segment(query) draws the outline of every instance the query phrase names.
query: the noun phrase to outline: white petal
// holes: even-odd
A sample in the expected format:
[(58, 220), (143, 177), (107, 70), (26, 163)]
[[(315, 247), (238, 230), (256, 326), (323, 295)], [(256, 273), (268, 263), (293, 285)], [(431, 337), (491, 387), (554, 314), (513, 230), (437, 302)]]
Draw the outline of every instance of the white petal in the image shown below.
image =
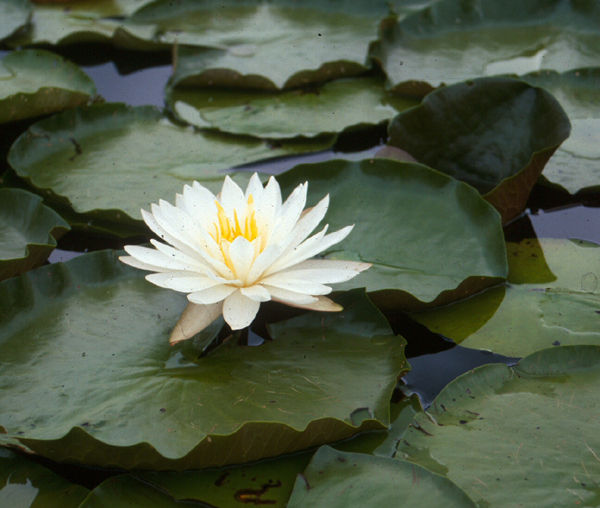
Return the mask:
[(255, 202), (261, 200), (264, 191), (262, 183), (259, 178), (257, 173), (254, 173), (251, 178), (249, 182), (246, 191), (245, 196), (246, 202), (251, 194)]
[(186, 254), (175, 248), (152, 239), (150, 241), (157, 250), (169, 258), (176, 259), (191, 266), (198, 266), (197, 271), (203, 273), (207, 271), (214, 271), (209, 264), (205, 263), (201, 256), (196, 252), (194, 252), (194, 256), (189, 256)]
[(246, 201), (242, 189), (227, 175), (225, 179), (220, 196), (220, 202), (228, 217), (233, 221), (234, 217), (234, 210), (239, 210), (238, 215), (241, 210), (245, 209)]
[(307, 304), (285, 303), (288, 305), (294, 307), (323, 312), (338, 312), (344, 309), (342, 306), (334, 302), (330, 299), (324, 296), (318, 296), (315, 302)]
[(238, 290), (238, 288), (233, 286), (222, 284), (203, 290), (191, 293), (188, 296), (188, 300), (197, 304), (206, 305), (216, 303), (221, 301), (228, 297), (229, 295)]
[(332, 288), (315, 282), (299, 279), (293, 279), (286, 274), (277, 273), (268, 277), (261, 279), (261, 283), (269, 286), (309, 295), (323, 295), (331, 293)]
[[(180, 242), (163, 228), (159, 224), (153, 214), (142, 209), (141, 211), (143, 219), (150, 229), (160, 238), (166, 242), (180, 249), (185, 249), (187, 253), (191, 250), (188, 245), (184, 245)], [(155, 205), (151, 205), (154, 207)]]
[[(191, 256), (195, 256), (195, 255), (197, 249), (186, 241), (179, 232), (177, 227), (170, 224), (164, 217), (161, 209), (158, 205), (154, 204), (152, 206), (152, 219), (156, 225), (157, 231), (162, 231), (163, 233), (158, 235), (164, 240), (179, 250)], [(149, 222), (150, 218), (144, 220), (150, 225)]]
[(290, 234), (291, 238), (287, 246), (291, 249), (295, 248), (307, 238), (323, 219), (328, 209), (329, 203), (329, 195), (326, 195), (314, 208), (303, 211), (304, 215), (300, 219)]
[(267, 285), (263, 285), (269, 292), (273, 301), (278, 301), (290, 305), (294, 305), (296, 306), (309, 304), (317, 302), (318, 298), (310, 295), (298, 293), (272, 286)]
[(307, 280), (324, 284), (344, 282), (351, 279), (372, 265), (369, 263), (335, 260), (315, 260), (311, 259), (302, 262), (283, 271), (277, 272), (279, 274), (284, 274), (294, 279), (298, 279)]
[(271, 300), (271, 296), (268, 290), (258, 284), (253, 286), (245, 287), (240, 288), (240, 292), (245, 296), (250, 299), (259, 302), (263, 302)]
[(186, 293), (192, 293), (216, 286), (224, 282), (218, 281), (210, 277), (188, 272), (169, 272), (167, 273), (160, 273), (150, 274), (146, 276), (147, 280), (158, 286)]
[(254, 319), (260, 307), (260, 302), (252, 300), (243, 295), (240, 291), (236, 291), (226, 298), (223, 304), (223, 316), (225, 320), (230, 326), (234, 330), (242, 329), (250, 325)]
[(164, 271), (165, 269), (159, 267), (142, 262), (131, 256), (119, 256), (119, 260), (128, 265), (139, 269), (151, 271)]
[(289, 236), (296, 225), (298, 221), (306, 203), (306, 196), (308, 185), (304, 184), (296, 188), (282, 207), (281, 215), (271, 235), (270, 242), (275, 243), (280, 243)]
[(168, 256), (154, 249), (138, 246), (125, 246), (125, 251), (133, 257), (145, 264), (159, 268), (159, 271), (193, 271), (200, 272), (204, 271), (204, 267), (192, 260), (193, 264), (189, 262), (183, 261), (179, 256)]
[(233, 265), (236, 278), (245, 282), (249, 273), (251, 267), (254, 260), (255, 248), (246, 238), (240, 236), (234, 239), (234, 240), (229, 247), (229, 255)]
[(279, 245), (270, 245), (261, 253), (257, 256), (251, 268), (245, 281), (247, 285), (253, 285), (258, 280), (269, 266), (273, 264), (278, 257), (282, 254), (283, 250)]
[(211, 324), (218, 316), (222, 314), (223, 303), (221, 302), (210, 305), (197, 305), (193, 303), (189, 303), (172, 331), (169, 341), (170, 345), (173, 345), (184, 340), (189, 339)]
[(274, 177), (271, 177), (263, 191), (262, 199), (255, 201), (256, 219), (258, 229), (268, 236), (269, 236), (274, 226), (276, 216), (281, 206), (281, 200), (282, 202), (280, 187)]
[(198, 182), (194, 182), (194, 187), (184, 186), (183, 197), (177, 197), (177, 206), (185, 211), (202, 227), (207, 230), (211, 228), (216, 218), (217, 212), (217, 208), (215, 203), (216, 197), (209, 190), (202, 186)]

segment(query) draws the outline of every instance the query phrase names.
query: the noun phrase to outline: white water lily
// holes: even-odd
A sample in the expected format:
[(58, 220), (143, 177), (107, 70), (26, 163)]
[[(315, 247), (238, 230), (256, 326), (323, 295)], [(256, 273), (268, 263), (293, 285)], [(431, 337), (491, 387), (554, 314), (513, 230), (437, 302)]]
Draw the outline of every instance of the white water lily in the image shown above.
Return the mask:
[(273, 176), (264, 187), (255, 173), (251, 178), (245, 193), (231, 178), (226, 177), (220, 194), (216, 196), (197, 182), (185, 186), (182, 194), (177, 194), (175, 207), (164, 200), (152, 205), (152, 213), (142, 210), (143, 218), (152, 231), (170, 245), (151, 239), (155, 249), (138, 246), (125, 246), (128, 256), (119, 258), (125, 263), (134, 267), (155, 272), (146, 276), (147, 280), (159, 286), (188, 294), (189, 303), (171, 335), (171, 344), (190, 338), (208, 325), (221, 314), (234, 331), (249, 326), (257, 314), (261, 302), (272, 300), (296, 307), (329, 312), (342, 310), (341, 306), (324, 296), (333, 290), (327, 284), (347, 281), (372, 265), (365, 263), (346, 261), (309, 259), (342, 240), (349, 234), (353, 225), (327, 235), (327, 226), (311, 237), (307, 238), (325, 216), (329, 203), (328, 195), (312, 208), (304, 210), (307, 194), (308, 183), (300, 184), (283, 204), (279, 185)]

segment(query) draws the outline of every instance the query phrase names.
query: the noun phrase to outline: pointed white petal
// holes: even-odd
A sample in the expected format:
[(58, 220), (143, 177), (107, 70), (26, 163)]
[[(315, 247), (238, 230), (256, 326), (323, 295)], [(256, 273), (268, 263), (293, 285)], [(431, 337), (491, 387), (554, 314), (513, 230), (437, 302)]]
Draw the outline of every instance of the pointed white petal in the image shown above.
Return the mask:
[(246, 281), (246, 285), (253, 285), (258, 280), (259, 280), (267, 268), (274, 263), (277, 258), (282, 254), (283, 250), (279, 245), (270, 245), (261, 253), (257, 256), (248, 274)]
[(207, 271), (214, 271), (209, 264), (205, 263), (202, 257), (201, 257), (195, 252), (193, 257), (186, 254), (175, 248), (152, 239), (150, 241), (157, 250), (169, 258), (175, 259), (183, 263), (187, 263), (191, 266), (195, 266), (200, 273), (203, 273)]
[(317, 302), (306, 304), (301, 304), (287, 303), (287, 305), (294, 307), (317, 311), (324, 312), (338, 312), (344, 309), (342, 306), (334, 302), (330, 299), (324, 296), (319, 296), (316, 298)]
[(268, 239), (273, 228), (274, 227), (275, 219), (281, 207), (281, 193), (279, 185), (275, 179), (272, 176), (264, 189), (261, 200), (255, 200), (256, 220), (258, 229), (266, 234)]
[(179, 292), (192, 293), (213, 287), (223, 283), (209, 277), (189, 272), (169, 272), (167, 273), (160, 273), (150, 274), (146, 276), (147, 280), (158, 286), (174, 290)]
[(227, 175), (225, 179), (220, 196), (220, 202), (228, 217), (233, 221), (234, 217), (234, 210), (245, 210), (246, 202), (242, 189)]
[(307, 238), (323, 219), (328, 209), (329, 203), (329, 195), (327, 195), (314, 207), (304, 211), (300, 219), (290, 234), (291, 238), (287, 246), (288, 248), (293, 249), (301, 243)]
[(191, 293), (188, 296), (188, 300), (193, 303), (205, 305), (216, 303), (221, 301), (228, 297), (229, 295), (238, 290), (238, 288), (228, 285), (222, 284), (211, 287), (207, 289)]
[(281, 302), (290, 305), (305, 305), (315, 303), (319, 298), (310, 295), (298, 293), (273, 286), (260, 284), (269, 291), (272, 300)]
[(348, 261), (330, 260), (315, 260), (311, 259), (302, 262), (282, 271), (276, 273), (279, 274), (284, 274), (294, 279), (298, 279), (316, 282), (323, 284), (346, 282), (371, 266), (370, 263)]
[(286, 274), (277, 273), (268, 277), (261, 279), (261, 283), (269, 286), (284, 289), (298, 293), (306, 294), (314, 296), (319, 295), (325, 295), (331, 293), (332, 288), (318, 283), (300, 279), (293, 279)]
[(177, 343), (191, 338), (208, 326), (222, 313), (223, 304), (222, 302), (210, 305), (197, 305), (189, 302), (172, 332), (169, 340), (170, 346)]
[(128, 265), (139, 269), (151, 271), (167, 271), (166, 269), (152, 265), (142, 262), (131, 256), (119, 256), (119, 260)]
[(234, 240), (229, 247), (229, 255), (233, 265), (236, 278), (246, 282), (251, 266), (254, 260), (255, 249), (253, 244), (252, 244), (245, 238), (240, 236), (234, 239)]
[(262, 183), (259, 178), (257, 173), (254, 173), (251, 178), (249, 182), (246, 191), (245, 196), (246, 202), (251, 194), (255, 202), (261, 200), (264, 191)]
[(296, 188), (282, 207), (281, 215), (275, 226), (271, 236), (270, 242), (277, 244), (283, 242), (291, 233), (298, 221), (306, 203), (306, 196), (308, 185), (304, 184)]
[(240, 292), (245, 296), (251, 300), (259, 302), (263, 302), (271, 300), (271, 296), (268, 290), (258, 284), (253, 286), (245, 287), (240, 288)]
[(242, 329), (250, 325), (254, 319), (260, 307), (260, 302), (252, 300), (243, 295), (240, 291), (236, 291), (227, 297), (223, 303), (223, 316), (225, 320), (230, 326), (234, 330)]
[(160, 268), (160, 271), (169, 271), (188, 270), (193, 272), (196, 271), (203, 271), (205, 268), (197, 263), (191, 263), (181, 260), (180, 258), (166, 255), (156, 250), (139, 246), (125, 246), (125, 251), (133, 257), (145, 264)]

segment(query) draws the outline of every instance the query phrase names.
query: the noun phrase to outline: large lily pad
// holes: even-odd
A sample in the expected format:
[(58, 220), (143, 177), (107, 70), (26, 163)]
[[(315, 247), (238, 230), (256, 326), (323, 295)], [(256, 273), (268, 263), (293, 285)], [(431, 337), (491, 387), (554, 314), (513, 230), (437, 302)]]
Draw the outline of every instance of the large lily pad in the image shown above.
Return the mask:
[(369, 77), (333, 81), (316, 88), (273, 93), (241, 90), (225, 90), (201, 88), (169, 88), (167, 99), (173, 111), (184, 121), (199, 127), (207, 127), (231, 133), (270, 138), (282, 138), (300, 136), (312, 137), (327, 134), (334, 134), (353, 128), (365, 127), (387, 121), (400, 111), (418, 104), (417, 100), (392, 95), (383, 91), (383, 78)]
[(325, 446), (319, 449), (304, 473), (297, 478), (293, 493), (288, 504), (288, 508), (306, 508), (319, 507), (342, 508), (357, 506), (368, 508), (378, 508), (386, 506), (416, 506), (425, 508), (429, 507), (476, 508), (475, 504), (463, 490), (451, 481), (426, 469), (404, 461), (361, 454), (340, 452)]
[(5, 449), (0, 449), (0, 505), (7, 508), (78, 508), (89, 492), (83, 487), (72, 484), (49, 470), (25, 458)]
[(8, 37), (24, 26), (28, 22), (32, 9), (31, 3), (27, 0), (4, 0), (0, 5), (0, 41)]
[(562, 508), (566, 506), (598, 506), (598, 481), (600, 477), (600, 439), (597, 429), (597, 419), (600, 408), (600, 349), (596, 346), (565, 346), (541, 351), (528, 356), (512, 368), (499, 364), (484, 366), (462, 376), (448, 385), (436, 399), (427, 414), (417, 415), (412, 428), (405, 435), (397, 455), (450, 479), (464, 489), (479, 506), (504, 508), (508, 506)]
[(346, 0), (334, 3), (321, 0), (310, 0), (295, 4), (282, 0), (277, 0), (266, 3), (259, 0), (200, 1), (196, 0), (183, 0), (175, 4), (168, 0), (157, 0), (139, 10), (126, 21), (124, 29), (134, 37), (162, 45), (180, 44), (175, 63), (174, 84), (192, 84), (245, 88), (289, 88), (359, 74), (367, 70), (368, 43), (377, 38), (379, 21), (388, 15), (388, 3), (378, 0), (367, 3), (361, 0)]
[[(9, 153), (9, 162), (19, 176), (27, 180), (43, 194), (64, 204), (69, 204), (78, 214), (87, 214), (89, 220), (123, 223), (139, 226), (141, 219), (140, 209), (146, 207), (162, 198), (171, 199), (182, 190), (184, 184), (196, 180), (215, 191), (220, 190), (226, 169), (260, 159), (322, 149), (334, 141), (330, 138), (307, 141), (290, 142), (274, 147), (262, 140), (197, 132), (171, 123), (155, 108), (147, 106), (133, 108), (120, 104), (105, 104), (70, 110), (35, 124), (15, 142)], [(238, 179), (249, 178), (250, 174), (244, 173)]]
[(401, 113), (390, 123), (388, 144), (406, 151), (419, 161), (474, 186), (482, 195), (500, 211), (504, 222), (511, 220), (523, 212), (530, 192), (548, 160), (560, 144), (569, 136), (570, 128), (569, 120), (557, 101), (546, 91), (517, 80), (505, 78), (483, 78), (443, 88), (427, 96), (421, 105)]
[(14, 36), (7, 42), (13, 46), (23, 46), (37, 44), (68, 44), (92, 42), (108, 42), (123, 23), (119, 18), (130, 14), (150, 0), (75, 0), (67, 3), (39, 2), (34, 4), (30, 25), (27, 30)]
[(461, 302), (429, 311), (413, 314), (412, 317), (437, 333), (441, 333), (465, 347), (490, 350), (509, 357), (521, 357), (541, 349), (558, 345), (589, 344), (600, 345), (600, 331), (598, 325), (600, 317), (600, 288), (598, 284), (600, 273), (600, 246), (588, 242), (557, 239), (525, 240), (518, 244), (512, 243), (507, 244), (509, 264), (509, 285), (494, 288)]
[(596, 66), (600, 57), (600, 4), (593, 1), (573, 2), (566, 0), (541, 0), (534, 2), (525, 2), (518, 0), (497, 0), (466, 2), (459, 0), (443, 0), (398, 22), (385, 30), (380, 43), (373, 48), (373, 54), (382, 64), (389, 78), (389, 86), (398, 91), (420, 95), (444, 84), (451, 84), (472, 78), (505, 74), (523, 74), (544, 69), (553, 69), (559, 72), (585, 67)]
[(56, 240), (63, 236), (70, 228), (66, 222), (55, 212), (42, 204), (42, 198), (28, 192), (17, 189), (0, 189), (0, 280), (18, 275), (44, 263), (56, 246)]
[(551, 71), (541, 72), (521, 77), (529, 83), (546, 88), (557, 98), (567, 113), (572, 125), (572, 131), (570, 137), (557, 151), (546, 165), (543, 177), (553, 184), (559, 185), (571, 193), (596, 191), (600, 189), (600, 68), (580, 69), (561, 74)]
[(94, 83), (79, 67), (59, 56), (45, 50), (23, 50), (10, 53), (4, 57), (0, 63), (0, 124), (12, 121), (54, 113), (70, 107), (85, 104), (96, 92)]
[(392, 335), (387, 322), (360, 290), (338, 296), (345, 310), (334, 315), (311, 313), (271, 326), (273, 340), (259, 347), (242, 347), (231, 341), (194, 363), (199, 353), (186, 343), (172, 349), (168, 344), (169, 335), (187, 301), (183, 294), (161, 289), (145, 281), (143, 274), (120, 263), (112, 251), (81, 256), (65, 263), (46, 266), (0, 284), (2, 327), (0, 342), (1, 423), (10, 438), (14, 438), (34, 452), (61, 461), (139, 469), (192, 469), (246, 462), (295, 451), (346, 438), (361, 431), (387, 427), (389, 423), (389, 401), (397, 379), (408, 367), (403, 354), (404, 340)]
[(308, 206), (312, 206), (326, 194), (331, 196), (330, 206), (325, 220), (333, 231), (354, 222), (354, 230), (346, 239), (326, 253), (328, 258), (360, 260), (374, 265), (354, 281), (338, 285), (336, 289), (347, 289), (356, 284), (365, 287), (380, 308), (420, 308), (450, 302), (503, 281), (507, 273), (505, 246), (498, 213), (470, 186), (420, 164), (404, 163), (386, 159), (369, 159), (358, 162), (337, 160), (311, 165), (300, 165), (278, 177), (285, 195), (302, 182), (310, 181)]

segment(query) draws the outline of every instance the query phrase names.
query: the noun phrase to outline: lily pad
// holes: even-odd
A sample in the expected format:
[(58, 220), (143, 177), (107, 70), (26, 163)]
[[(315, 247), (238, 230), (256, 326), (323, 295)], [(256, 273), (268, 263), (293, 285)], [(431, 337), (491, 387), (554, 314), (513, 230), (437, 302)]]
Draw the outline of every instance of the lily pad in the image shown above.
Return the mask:
[(572, 131), (568, 140), (562, 145), (548, 162), (543, 175), (551, 184), (559, 185), (572, 194), (580, 192), (597, 192), (600, 188), (600, 67), (576, 70), (561, 74), (551, 71), (540, 72), (520, 78), (536, 86), (544, 87), (557, 98), (567, 113), (572, 125)]
[(80, 256), (67, 262), (46, 266), (0, 284), (0, 314), (3, 320), (0, 339), (1, 379), (0, 423), (6, 430), (8, 438), (14, 438), (33, 452), (56, 460), (108, 467), (181, 470), (225, 466), (293, 452), (350, 437), (358, 432), (384, 428), (389, 424), (389, 401), (398, 377), (408, 369), (403, 352), (404, 340), (391, 334), (387, 321), (359, 290), (337, 297), (346, 310), (333, 316), (312, 312), (271, 326), (272, 339), (259, 347), (242, 347), (232, 340), (202, 359), (192, 345), (169, 347), (168, 337), (187, 301), (184, 295), (159, 288), (147, 282), (141, 272), (119, 263), (116, 253), (107, 251)]
[(513, 74), (519, 75), (544, 69), (553, 69), (559, 72), (585, 67), (596, 66), (600, 57), (600, 4), (592, 1), (572, 2), (565, 0), (541, 0), (534, 2), (524, 2), (517, 0), (494, 0), (482, 2), (465, 2), (461, 0), (442, 0), (388, 27), (382, 35), (381, 41), (372, 48), (372, 54), (381, 63), (389, 78), (389, 86), (398, 92), (423, 95), (443, 84), (452, 84), (468, 79), (486, 76)]
[[(262, 159), (322, 149), (332, 145), (333, 138), (321, 138), (309, 141), (291, 141), (275, 147), (265, 141), (216, 133), (201, 133), (171, 123), (155, 108), (149, 106), (129, 107), (122, 104), (104, 104), (70, 110), (32, 125), (15, 143), (10, 150), (8, 160), (18, 175), (28, 181), (45, 196), (65, 205), (70, 205), (77, 214), (86, 214), (89, 220), (110, 222), (140, 227), (141, 221), (140, 208), (149, 208), (150, 204), (181, 191), (184, 184), (197, 180), (215, 192), (219, 191), (228, 168)], [(243, 173), (238, 179), (250, 178), (250, 173)]]
[(359, 506), (367, 508), (377, 508), (385, 506), (403, 506), (463, 508), (476, 508), (475, 504), (463, 490), (451, 481), (422, 467), (404, 461), (361, 454), (340, 452), (324, 445), (317, 452), (304, 473), (297, 478), (293, 493), (288, 504), (288, 508), (309, 508), (316, 507), (345, 508), (351, 506)]
[(333, 3), (322, 0), (308, 0), (301, 3), (291, 3), (285, 0), (276, 0), (266, 3), (259, 0), (212, 0), (206, 1), (182, 0), (174, 4), (169, 0), (157, 0), (133, 13), (125, 22), (125, 31), (143, 41), (149, 41), (161, 46), (179, 44), (172, 84), (268, 89), (291, 88), (359, 74), (368, 70), (367, 55), (370, 42), (377, 38), (379, 22), (389, 14), (388, 2), (379, 0), (366, 3), (361, 0), (348, 0)]
[(560, 144), (570, 135), (570, 121), (559, 104), (549, 92), (518, 80), (506, 78), (483, 78), (443, 88), (427, 96), (421, 105), (401, 113), (390, 123), (388, 144), (406, 151), (420, 162), (468, 183), (474, 187), (500, 211), (504, 223), (523, 213), (530, 192), (548, 160)]
[(94, 83), (81, 69), (74, 64), (57, 55), (45, 50), (23, 50), (10, 53), (0, 61), (0, 124), (23, 119), (54, 113), (72, 107), (86, 103), (96, 92)]
[(600, 288), (597, 281), (600, 276), (600, 246), (579, 240), (545, 239), (541, 240), (525, 240), (518, 244), (507, 243), (509, 266), (508, 286), (499, 286), (461, 302), (445, 307), (410, 315), (436, 333), (440, 333), (465, 347), (490, 350), (496, 353), (511, 357), (521, 357), (541, 349), (558, 345), (591, 344), (600, 346), (600, 331), (598, 327), (600, 308)]
[(331, 135), (347, 130), (367, 127), (390, 120), (398, 112), (418, 104), (416, 100), (387, 94), (383, 88), (383, 78), (369, 77), (333, 81), (312, 89), (301, 89), (279, 93), (271, 93), (236, 90), (190, 89), (169, 88), (167, 98), (171, 108), (181, 120), (199, 127), (206, 127), (236, 134), (243, 134), (266, 138), (285, 138), (298, 136), (313, 137), (327, 134)]
[(336, 286), (340, 291), (358, 284), (365, 286), (371, 298), (382, 309), (412, 309), (435, 306), (462, 298), (503, 281), (507, 273), (505, 244), (498, 213), (470, 186), (420, 164), (403, 163), (387, 159), (369, 159), (358, 162), (337, 160), (316, 164), (300, 165), (278, 177), (284, 195), (303, 182), (310, 181), (307, 206), (313, 206), (327, 193), (332, 197), (326, 219), (333, 231), (355, 221), (354, 230), (346, 239), (325, 253), (328, 258), (361, 261), (374, 264), (371, 268), (352, 281)]
[(12, 508), (78, 508), (84, 499), (90, 492), (83, 487), (71, 483), (45, 468), (25, 458), (5, 449), (0, 449), (0, 503), (3, 507)]
[(70, 228), (62, 218), (52, 210), (42, 204), (42, 198), (26, 191), (15, 189), (0, 189), (0, 281), (18, 275), (44, 263), (56, 246), (56, 240), (63, 236)]
[(0, 41), (10, 36), (27, 24), (32, 11), (32, 6), (30, 2), (26, 0), (4, 0), (0, 5)]
[(66, 3), (34, 3), (30, 26), (27, 30), (12, 37), (7, 43), (14, 47), (38, 44), (47, 44), (51, 45), (96, 42), (108, 42), (123, 23), (119, 18), (129, 15), (150, 0), (77, 0)]
[(512, 506), (560, 508), (567, 506), (598, 506), (598, 480), (600, 473), (600, 439), (597, 429), (597, 418), (600, 408), (600, 349), (596, 346), (565, 346), (540, 351), (521, 360), (517, 366), (511, 368), (501, 364), (487, 365), (465, 374), (448, 385), (436, 399), (428, 412), (417, 416), (412, 428), (405, 435), (397, 455), (450, 479), (464, 489), (478, 505), (491, 508)]

